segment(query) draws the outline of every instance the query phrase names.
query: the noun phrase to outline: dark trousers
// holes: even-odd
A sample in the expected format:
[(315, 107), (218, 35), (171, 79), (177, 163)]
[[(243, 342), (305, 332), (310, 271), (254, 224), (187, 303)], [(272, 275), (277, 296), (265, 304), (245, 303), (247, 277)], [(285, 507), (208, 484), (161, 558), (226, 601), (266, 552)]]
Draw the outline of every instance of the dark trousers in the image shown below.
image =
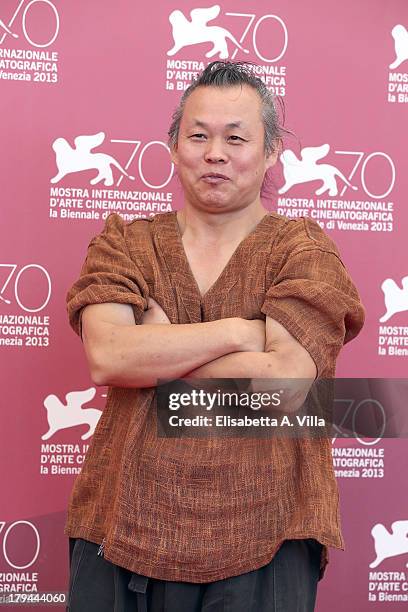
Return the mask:
[(174, 582), (149, 578), (132, 572), (111, 563), (97, 554), (99, 546), (86, 540), (70, 538), (70, 576), (67, 612), (314, 612), (322, 544), (314, 539), (285, 540), (271, 562), (256, 570), (237, 576), (209, 583)]

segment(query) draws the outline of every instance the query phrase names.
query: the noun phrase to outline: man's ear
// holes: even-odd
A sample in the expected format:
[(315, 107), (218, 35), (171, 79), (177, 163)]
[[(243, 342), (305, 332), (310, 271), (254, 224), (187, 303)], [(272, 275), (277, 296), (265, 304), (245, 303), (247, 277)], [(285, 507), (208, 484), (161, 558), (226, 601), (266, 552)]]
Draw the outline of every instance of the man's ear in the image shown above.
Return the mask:
[(178, 162), (178, 154), (177, 147), (171, 147), (170, 150), (170, 154), (171, 160), (173, 163), (173, 164), (177, 166)]
[(279, 150), (277, 149), (272, 152), (266, 157), (266, 170), (268, 170), (273, 166), (276, 164), (278, 158), (279, 152)]
[(266, 158), (266, 170), (268, 170), (273, 166), (276, 164), (279, 155), (282, 151), (283, 146), (282, 145), (282, 139), (278, 139), (274, 141), (274, 149)]

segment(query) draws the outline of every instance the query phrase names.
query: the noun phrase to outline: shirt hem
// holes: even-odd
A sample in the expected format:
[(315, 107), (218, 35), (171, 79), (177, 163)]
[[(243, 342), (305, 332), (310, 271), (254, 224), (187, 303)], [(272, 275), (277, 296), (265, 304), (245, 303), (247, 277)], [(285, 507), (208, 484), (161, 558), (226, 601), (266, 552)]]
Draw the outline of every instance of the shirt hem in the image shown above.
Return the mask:
[[(342, 538), (335, 540), (320, 535), (315, 532), (308, 532), (307, 534), (289, 533), (282, 537), (272, 551), (259, 557), (222, 568), (210, 570), (192, 570), (185, 567), (161, 567), (147, 563), (140, 559), (135, 560), (134, 555), (115, 554), (111, 544), (105, 544), (103, 557), (109, 562), (135, 573), (151, 578), (168, 581), (206, 583), (217, 581), (247, 573), (258, 569), (270, 563), (282, 544), (287, 539), (303, 539), (314, 538), (323, 545), (320, 566), (319, 581), (323, 578), (329, 561), (328, 546), (345, 551)], [(63, 532), (70, 537), (85, 539), (100, 545), (105, 538), (99, 532), (86, 526), (68, 527)]]

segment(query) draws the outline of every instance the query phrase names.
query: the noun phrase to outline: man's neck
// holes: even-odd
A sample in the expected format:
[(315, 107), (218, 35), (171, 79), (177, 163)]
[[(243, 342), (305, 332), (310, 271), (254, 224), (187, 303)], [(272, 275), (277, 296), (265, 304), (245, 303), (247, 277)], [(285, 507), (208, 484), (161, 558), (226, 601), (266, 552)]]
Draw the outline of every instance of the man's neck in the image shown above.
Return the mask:
[(182, 209), (177, 212), (177, 219), (179, 226), (181, 235), (189, 239), (200, 242), (217, 243), (226, 243), (239, 241), (246, 237), (258, 224), (261, 220), (268, 212), (260, 202), (240, 210), (221, 213), (208, 213), (193, 208), (187, 205)]

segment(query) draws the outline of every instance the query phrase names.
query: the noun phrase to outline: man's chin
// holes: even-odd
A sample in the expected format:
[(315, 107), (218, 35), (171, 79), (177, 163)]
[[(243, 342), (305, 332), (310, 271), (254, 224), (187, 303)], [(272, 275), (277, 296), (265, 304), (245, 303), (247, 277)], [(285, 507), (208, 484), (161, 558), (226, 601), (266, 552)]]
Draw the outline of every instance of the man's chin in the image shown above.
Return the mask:
[(236, 207), (236, 202), (234, 202), (229, 198), (222, 197), (222, 194), (212, 194), (211, 196), (207, 197), (200, 198), (197, 203), (202, 209), (218, 211), (221, 210), (232, 210)]
[(222, 202), (214, 202), (208, 203), (200, 203), (199, 207), (201, 211), (206, 212), (213, 214), (232, 212), (236, 209), (234, 206), (230, 204)]

